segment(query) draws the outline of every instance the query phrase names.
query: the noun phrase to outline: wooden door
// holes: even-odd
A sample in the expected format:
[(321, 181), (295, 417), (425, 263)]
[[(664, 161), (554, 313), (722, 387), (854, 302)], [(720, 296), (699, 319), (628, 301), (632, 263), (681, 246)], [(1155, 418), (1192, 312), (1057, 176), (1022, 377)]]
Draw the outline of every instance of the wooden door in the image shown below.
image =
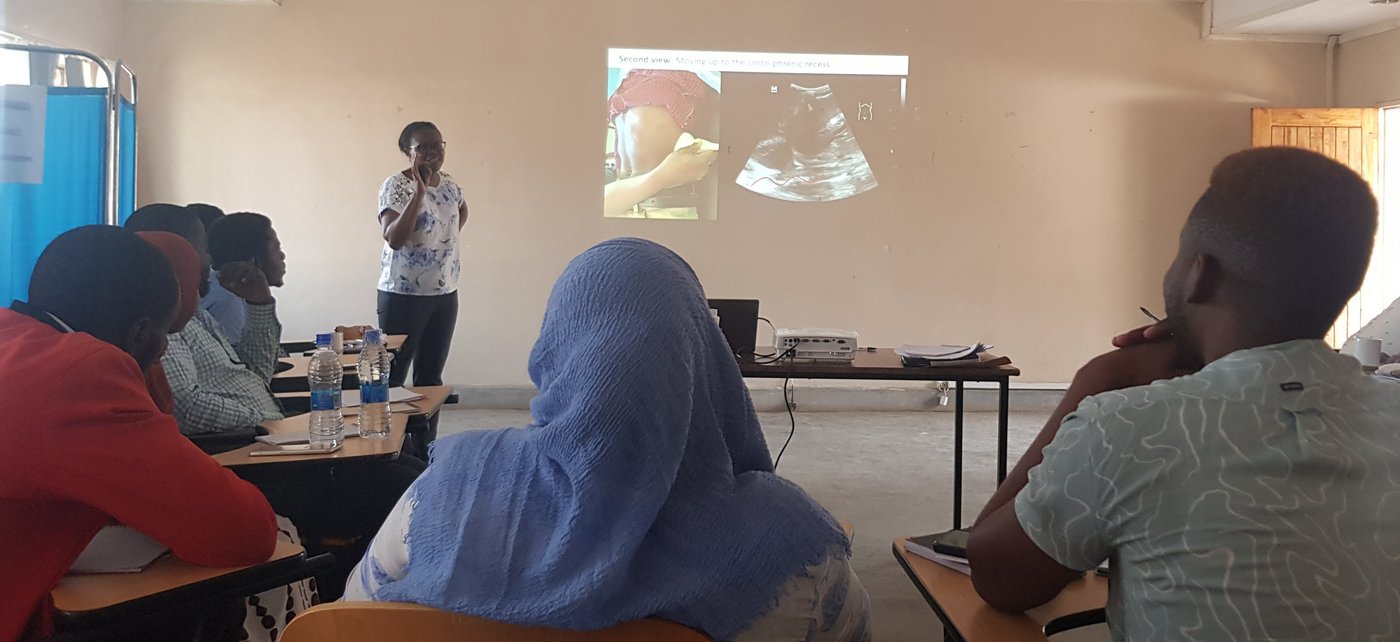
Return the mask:
[[(1380, 158), (1379, 110), (1374, 108), (1348, 108), (1282, 109), (1256, 108), (1252, 111), (1252, 146), (1293, 146), (1315, 151), (1341, 162), (1360, 174), (1372, 187), (1374, 193), (1380, 194), (1379, 172)], [(1360, 291), (1347, 305), (1326, 339), (1337, 348), (1389, 305), (1394, 299), (1382, 273), (1385, 265), (1395, 266), (1400, 259), (1383, 241), (1389, 234), (1400, 233), (1397, 225), (1389, 225), (1382, 216), (1368, 274)]]

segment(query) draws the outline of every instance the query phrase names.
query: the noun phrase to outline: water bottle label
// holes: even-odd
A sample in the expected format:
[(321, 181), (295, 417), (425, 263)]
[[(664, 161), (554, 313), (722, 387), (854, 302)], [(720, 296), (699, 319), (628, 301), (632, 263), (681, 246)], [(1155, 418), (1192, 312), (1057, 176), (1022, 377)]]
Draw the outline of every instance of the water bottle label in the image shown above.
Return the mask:
[(311, 392), (311, 411), (321, 411), (334, 410), (340, 407), (340, 396), (337, 391), (331, 390), (317, 390)]
[(388, 402), (389, 392), (389, 387), (387, 383), (374, 384), (372, 383), (363, 383), (361, 386), (361, 399), (363, 404)]

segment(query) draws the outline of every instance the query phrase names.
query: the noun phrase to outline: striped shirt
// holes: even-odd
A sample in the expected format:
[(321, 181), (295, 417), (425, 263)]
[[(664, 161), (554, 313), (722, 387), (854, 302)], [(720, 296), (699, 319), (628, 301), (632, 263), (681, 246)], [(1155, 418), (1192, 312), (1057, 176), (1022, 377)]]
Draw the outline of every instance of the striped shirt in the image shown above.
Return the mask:
[(1337, 354), (1321, 341), (1296, 341), (1232, 353), (1191, 376), (1090, 397), (1065, 421), (1014, 503), (1019, 522), (1033, 543), (1067, 568), (1088, 570), (1108, 558), (1111, 564), (1108, 620), (1114, 639), (1139, 641), (1330, 640), (1388, 640), (1400, 637), (1400, 387), (1363, 374), (1355, 359)]

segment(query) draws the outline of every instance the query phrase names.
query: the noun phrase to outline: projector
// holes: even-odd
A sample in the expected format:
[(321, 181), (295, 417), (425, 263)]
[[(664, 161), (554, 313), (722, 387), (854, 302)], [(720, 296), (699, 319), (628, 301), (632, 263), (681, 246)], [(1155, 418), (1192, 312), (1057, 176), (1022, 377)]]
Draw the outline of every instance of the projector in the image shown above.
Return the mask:
[(774, 332), (774, 347), (778, 355), (787, 355), (796, 359), (850, 361), (854, 360), (857, 349), (858, 332), (848, 330), (812, 328), (780, 328)]

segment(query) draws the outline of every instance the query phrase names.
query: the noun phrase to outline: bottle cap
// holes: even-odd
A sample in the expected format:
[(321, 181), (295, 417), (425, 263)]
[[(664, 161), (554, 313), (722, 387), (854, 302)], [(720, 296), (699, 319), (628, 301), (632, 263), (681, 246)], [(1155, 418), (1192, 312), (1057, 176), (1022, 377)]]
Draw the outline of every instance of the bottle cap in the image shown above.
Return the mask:
[(321, 333), (316, 335), (315, 343), (317, 347), (331, 347), (333, 340), (333, 335), (329, 333)]
[(368, 343), (380, 343), (382, 340), (381, 330), (377, 329), (370, 329), (365, 332), (364, 340)]

